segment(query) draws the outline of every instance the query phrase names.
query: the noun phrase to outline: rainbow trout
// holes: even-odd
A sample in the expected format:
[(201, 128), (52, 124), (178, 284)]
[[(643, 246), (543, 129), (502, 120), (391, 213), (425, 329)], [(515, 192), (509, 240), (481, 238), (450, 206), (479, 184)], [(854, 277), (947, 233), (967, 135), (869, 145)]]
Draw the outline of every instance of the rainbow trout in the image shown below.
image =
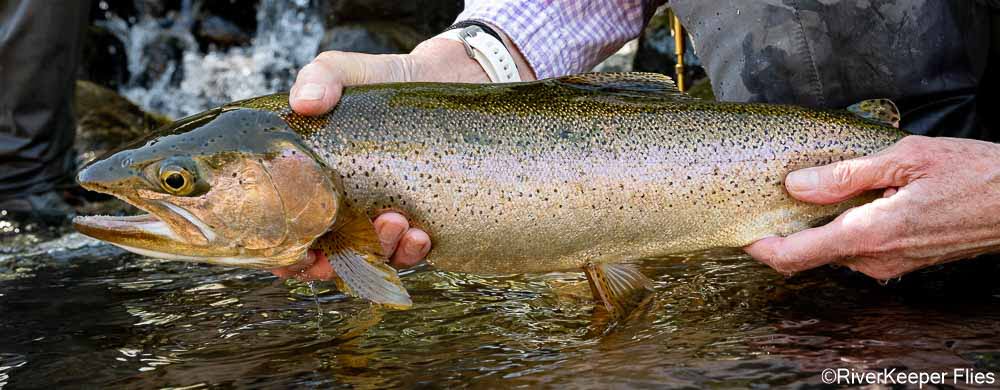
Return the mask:
[[(121, 151), (83, 169), (77, 178), (84, 188), (113, 195), (149, 213), (130, 217), (92, 216), (75, 219), (78, 231), (140, 254), (158, 258), (262, 269), (291, 265), (304, 259), (309, 248), (324, 251), (335, 271), (337, 284), (348, 293), (394, 307), (408, 307), (411, 303), (394, 270), (386, 265), (370, 218), (388, 209), (401, 212), (434, 239), (426, 262), (442, 270), (482, 273), (518, 273), (585, 269), (594, 294), (610, 310), (619, 310), (634, 292), (649, 288), (650, 282), (627, 261), (721, 247), (741, 247), (768, 235), (786, 235), (826, 221), (849, 208), (870, 200), (870, 196), (827, 206), (804, 204), (789, 197), (781, 183), (788, 171), (876, 153), (907, 134), (844, 111), (821, 111), (789, 106), (701, 101), (679, 93), (668, 78), (651, 73), (582, 74), (535, 82), (487, 85), (420, 83), (371, 85), (346, 88), (339, 106), (323, 117), (302, 117), (290, 111), (285, 94), (240, 101), (177, 121), (131, 149)], [(861, 112), (878, 116), (895, 112), (872, 102)]]

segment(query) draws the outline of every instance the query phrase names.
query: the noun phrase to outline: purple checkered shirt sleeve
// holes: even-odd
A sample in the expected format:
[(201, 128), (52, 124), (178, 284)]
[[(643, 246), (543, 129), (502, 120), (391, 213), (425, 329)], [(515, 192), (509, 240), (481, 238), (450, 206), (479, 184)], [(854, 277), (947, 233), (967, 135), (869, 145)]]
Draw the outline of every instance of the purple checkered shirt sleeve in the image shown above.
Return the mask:
[(503, 30), (518, 47), (539, 79), (589, 71), (598, 63), (612, 54), (629, 40), (639, 35), (646, 21), (647, 11), (663, 1), (646, 0), (467, 0), (465, 10), (458, 16), (457, 21), (474, 20), (489, 23)]

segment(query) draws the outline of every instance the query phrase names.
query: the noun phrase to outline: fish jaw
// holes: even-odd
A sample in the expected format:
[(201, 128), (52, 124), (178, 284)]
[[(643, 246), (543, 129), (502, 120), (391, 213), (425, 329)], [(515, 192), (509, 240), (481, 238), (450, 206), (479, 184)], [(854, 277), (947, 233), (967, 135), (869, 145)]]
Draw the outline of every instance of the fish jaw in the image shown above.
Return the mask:
[(304, 242), (279, 248), (258, 250), (248, 249), (239, 245), (233, 245), (193, 213), (155, 194), (141, 190), (125, 195), (85, 185), (86, 189), (111, 194), (147, 213), (130, 216), (76, 216), (73, 221), (74, 228), (82, 234), (104, 241), (133, 253), (148, 257), (176, 261), (204, 263), (232, 267), (259, 269), (270, 269), (292, 265), (300, 262), (306, 258), (309, 242)]
[[(126, 195), (107, 192), (147, 213), (131, 216), (79, 216), (73, 219), (74, 228), (88, 236), (111, 243), (137, 253), (168, 259), (198, 261), (203, 258), (232, 255), (234, 251), (214, 244), (217, 236), (214, 230), (189, 211), (162, 199), (140, 197), (138, 191)], [(103, 192), (100, 188), (95, 188), (84, 185), (88, 189)]]
[[(170, 224), (151, 213), (132, 216), (79, 216), (73, 219), (73, 226), (82, 234), (104, 241), (133, 253), (148, 257), (168, 260), (204, 263), (233, 267), (259, 269), (268, 269), (292, 265), (300, 262), (306, 258), (307, 244), (291, 248), (279, 253), (260, 253), (239, 248), (220, 246), (192, 244), (176, 233)], [(200, 221), (193, 220), (188, 222), (199, 230), (203, 227)], [(189, 213), (177, 213), (182, 218), (194, 217)], [(202, 231), (207, 237), (212, 233)]]

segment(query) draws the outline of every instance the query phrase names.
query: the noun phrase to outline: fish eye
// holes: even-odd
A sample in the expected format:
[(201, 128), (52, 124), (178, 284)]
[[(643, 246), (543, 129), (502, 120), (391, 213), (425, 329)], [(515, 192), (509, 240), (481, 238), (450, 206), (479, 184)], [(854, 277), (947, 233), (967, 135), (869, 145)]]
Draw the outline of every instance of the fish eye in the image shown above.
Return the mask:
[(194, 189), (194, 178), (190, 171), (182, 167), (174, 165), (166, 165), (161, 168), (159, 176), (161, 187), (166, 191), (172, 194), (182, 196), (191, 194)]

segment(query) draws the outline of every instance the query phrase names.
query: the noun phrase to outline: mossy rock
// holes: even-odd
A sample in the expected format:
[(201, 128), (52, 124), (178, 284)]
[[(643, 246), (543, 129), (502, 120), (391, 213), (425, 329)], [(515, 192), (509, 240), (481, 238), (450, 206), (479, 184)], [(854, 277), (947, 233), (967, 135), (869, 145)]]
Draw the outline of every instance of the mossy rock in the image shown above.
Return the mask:
[(78, 155), (78, 163), (82, 166), (107, 153), (122, 147), (146, 136), (153, 130), (171, 122), (170, 118), (158, 114), (146, 112), (130, 101), (112, 90), (88, 81), (78, 80), (76, 84), (75, 102), (74, 109), (77, 121), (75, 145)]

